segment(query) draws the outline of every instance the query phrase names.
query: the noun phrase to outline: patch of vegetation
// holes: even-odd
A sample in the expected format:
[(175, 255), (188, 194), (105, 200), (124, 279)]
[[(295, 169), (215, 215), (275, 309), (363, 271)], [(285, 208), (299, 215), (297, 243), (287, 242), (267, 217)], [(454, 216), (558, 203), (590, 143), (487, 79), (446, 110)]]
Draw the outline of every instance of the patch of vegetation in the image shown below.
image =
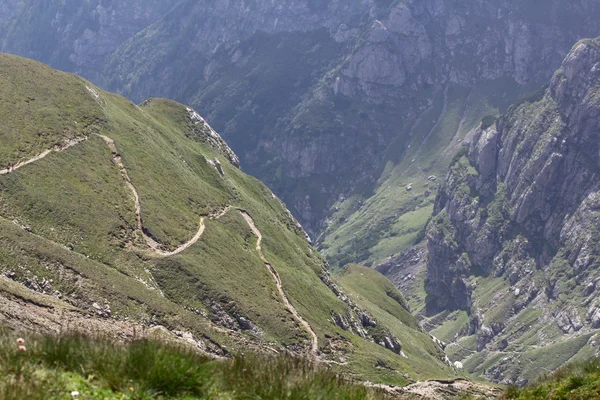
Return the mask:
[(466, 158), (469, 152), (469, 148), (465, 146), (461, 147), (459, 151), (454, 155), (450, 163), (451, 167), (456, 165), (460, 163), (461, 161), (462, 160)]
[[(56, 71), (40, 63), (14, 56), (4, 54), (0, 56), (0, 69), (2, 73), (0, 89), (3, 94), (0, 100), (0, 127), (2, 142), (0, 149), (0, 165), (3, 170), (8, 160), (16, 164), (26, 160), (56, 145), (62, 145), (65, 140), (81, 137), (99, 130), (104, 117), (99, 106), (89, 94), (83, 79)], [(63, 102), (57, 100), (56, 88), (60, 88), (60, 96), (68, 100)], [(45, 79), (22, 79), (19, 77), (32, 77), (41, 75)]]
[(525, 365), (521, 372), (521, 376), (528, 381), (532, 382), (550, 371), (556, 370), (572, 359), (587, 343), (592, 334), (586, 334), (572, 338), (540, 348), (527, 351), (521, 356), (521, 362)]
[(458, 249), (458, 244), (454, 238), (455, 234), (455, 229), (451, 222), (446, 210), (443, 211), (434, 217), (433, 216), (432, 222), (430, 225), (430, 232), (433, 234), (437, 233), (441, 234), (447, 244), (449, 244), (453, 249)]
[(416, 245), (420, 244), (425, 238), (426, 236), (429, 223), (431, 220), (431, 216), (421, 230), (419, 230), (414, 239), (413, 244)]
[(524, 388), (518, 388), (512, 387), (506, 390), (503, 399), (508, 400), (551, 400), (584, 399), (592, 399), (600, 397), (600, 359), (596, 358), (587, 361), (574, 363), (567, 365), (545, 376), (534, 383)]
[(505, 186), (503, 182), (499, 182), (496, 193), (492, 201), (485, 210), (487, 213), (487, 223), (490, 224), (493, 230), (496, 230), (509, 219), (506, 217), (504, 208), (507, 201), (507, 194)]
[(467, 332), (469, 324), (469, 317), (466, 311), (456, 311), (450, 316), (446, 320), (443, 325), (435, 329), (431, 332), (434, 336), (444, 342), (449, 343), (454, 342), (458, 337), (463, 335)]
[(481, 129), (485, 130), (492, 126), (496, 123), (496, 116), (494, 115), (489, 115), (485, 117), (484, 117), (481, 122)]
[(142, 340), (124, 344), (78, 336), (44, 337), (26, 337), (23, 343), (17, 343), (15, 334), (5, 333), (0, 336), (0, 397), (7, 400), (35, 399), (68, 399), (72, 398), (99, 399), (282, 399), (373, 399), (384, 399), (383, 395), (340, 377), (334, 372), (305, 360), (285, 355), (273, 358), (248, 357), (231, 360), (214, 360), (201, 355), (189, 348), (154, 341)]
[(517, 99), (510, 109), (516, 109), (522, 105), (526, 103), (536, 103), (542, 100), (548, 88), (548, 85), (544, 85), (536, 90), (526, 93)]
[(404, 323), (417, 328), (416, 321), (408, 311), (408, 305), (404, 297), (393, 284), (393, 283), (380, 273), (373, 269), (354, 264), (350, 264), (345, 267), (340, 277), (340, 281), (344, 287), (350, 289), (351, 291), (371, 299), (371, 302), (387, 310), (394, 315)]
[(394, 353), (378, 345), (369, 346), (372, 353), (363, 355), (375, 364), (380, 360), (386, 360), (386, 365), (395, 370), (406, 372), (410, 371), (421, 379), (434, 379), (439, 375), (438, 368), (447, 369), (442, 360), (444, 355), (440, 348), (431, 341), (428, 334), (420, 329), (417, 321), (407, 310), (406, 301), (390, 281), (374, 269), (353, 264), (346, 266), (339, 279), (341, 285), (352, 301), (356, 303), (360, 308), (369, 312), (379, 324), (373, 331), (373, 335), (383, 335), (387, 330), (399, 338), (402, 344), (402, 351), (407, 355), (408, 359), (401, 362), (389, 357)]

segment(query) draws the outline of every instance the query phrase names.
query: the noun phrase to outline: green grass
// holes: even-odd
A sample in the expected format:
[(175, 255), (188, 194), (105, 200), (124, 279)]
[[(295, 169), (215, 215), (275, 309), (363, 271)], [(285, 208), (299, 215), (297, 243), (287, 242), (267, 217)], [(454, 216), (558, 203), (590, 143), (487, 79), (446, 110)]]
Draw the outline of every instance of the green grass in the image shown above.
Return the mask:
[(470, 335), (472, 336), (463, 337), (451, 344), (446, 347), (445, 351), (447, 355), (451, 361), (460, 361), (464, 363), (464, 360), (477, 353), (477, 335)]
[(592, 334), (583, 335), (554, 344), (546, 346), (543, 348), (531, 350), (524, 353), (520, 359), (523, 365), (522, 372), (522, 376), (530, 382), (547, 372), (557, 369), (572, 359), (587, 343)]
[[(135, 216), (132, 202), (118, 170), (112, 165), (110, 151), (100, 138), (92, 137), (88, 141), (75, 146), (64, 153), (54, 153), (36, 163), (30, 165), (0, 179), (2, 210), (5, 217), (29, 226), (35, 233), (67, 246), (80, 253), (102, 262), (107, 262), (115, 256), (114, 244), (132, 238), (135, 221)], [(78, 200), (71, 202), (64, 200), (69, 198)]]
[[(218, 299), (231, 314), (249, 317), (251, 321), (266, 329), (266, 340), (281, 341), (289, 345), (296, 344), (307, 339), (306, 334), (296, 326), (296, 322), (281, 303), (272, 277), (254, 251), (255, 238), (238, 212), (231, 212), (218, 221), (209, 221), (204, 238), (190, 250), (174, 257), (163, 258), (153, 261), (155, 278), (165, 294), (179, 304), (201, 309), (205, 309), (212, 299)], [(221, 268), (222, 265), (228, 265), (228, 268)], [(200, 258), (202, 263), (197, 263)]]
[[(114, 318), (142, 325), (159, 324), (172, 331), (184, 331), (235, 354), (264, 351), (266, 347), (303, 353), (310, 341), (307, 333), (287, 311), (272, 278), (255, 250), (256, 239), (237, 210), (249, 212), (263, 236), (263, 253), (278, 272), (288, 299), (319, 336), (320, 350), (326, 351), (334, 340), (348, 344), (339, 354), (348, 361), (348, 367), (336, 369), (352, 376), (368, 376), (371, 381), (408, 383), (403, 375), (390, 376), (387, 371), (374, 368), (378, 357), (416, 378), (420, 361), (428, 365), (430, 376), (445, 377), (449, 371), (436, 361), (436, 353), (424, 351), (421, 359), (416, 357), (407, 360), (334, 325), (332, 313), (346, 315), (352, 311), (319, 278), (327, 266), (289, 217), (285, 208), (266, 186), (229, 163), (225, 155), (209, 145), (193, 127), (185, 106), (168, 100), (154, 99), (139, 107), (121, 97), (103, 91), (72, 75), (56, 72), (40, 64), (12, 56), (0, 55), (2, 100), (0, 114), (17, 128), (0, 129), (0, 156), (25, 160), (69, 138), (88, 136), (87, 140), (61, 152), (55, 152), (10, 174), (0, 176), (0, 273), (11, 272), (17, 285), (32, 280), (47, 280), (46, 295), (59, 292), (63, 304), (88, 312), (94, 303), (110, 306)], [(197, 232), (199, 217), (228, 205), (233, 208), (219, 220), (206, 220), (206, 229), (199, 241), (182, 253), (172, 257), (160, 257), (149, 252), (137, 229), (132, 192), (125, 184), (118, 167), (113, 164), (110, 149), (95, 133), (112, 137), (139, 198), (144, 231), (170, 250), (188, 241)], [(386, 316), (385, 326), (402, 325), (411, 316), (398, 310)], [(225, 334), (212, 324), (221, 323), (224, 311), (235, 334)], [(225, 173), (224, 178), (206, 160), (219, 158)], [(412, 327), (396, 331), (400, 340), (410, 342)], [(244, 317), (258, 328), (244, 331), (238, 323)], [(54, 124), (43, 118), (45, 111), (59, 119)], [(86, 86), (98, 91), (99, 99), (91, 95)], [(14, 287), (11, 296), (23, 298)]]
[(3, 95), (0, 101), (0, 127), (2, 142), (0, 149), (0, 164), (4, 169), (8, 160), (14, 163), (28, 159), (55, 145), (60, 144), (66, 139), (83, 136), (93, 130), (104, 116), (97, 104), (87, 91), (85, 81), (78, 77), (56, 71), (40, 63), (18, 57), (2, 54), (0, 58), (0, 87)]
[(540, 379), (531, 385), (521, 389), (517, 388), (509, 388), (504, 395), (504, 399), (509, 400), (559, 400), (582, 399), (592, 399), (600, 397), (600, 359), (596, 358), (590, 360), (573, 363), (564, 366)]
[(0, 397), (7, 400), (18, 399), (70, 399), (73, 391), (79, 392), (81, 398), (90, 399), (304, 399), (384, 399), (383, 395), (340, 377), (335, 373), (309, 361), (284, 355), (273, 358), (251, 357), (220, 361), (204, 357), (183, 346), (144, 340), (121, 344), (101, 339), (78, 336), (46, 337), (25, 337), (26, 351), (18, 351), (15, 333), (7, 332), (0, 335)]
[(467, 331), (469, 323), (469, 317), (466, 311), (457, 311), (447, 318), (447, 322), (430, 332), (436, 337), (446, 343), (454, 342), (456, 339), (456, 335), (464, 334)]
[(416, 320), (406, 309), (407, 304), (405, 299), (389, 280), (374, 269), (356, 265), (346, 266), (339, 279), (341, 285), (352, 300), (361, 308), (368, 311), (382, 327), (389, 329), (391, 333), (400, 339), (403, 351), (408, 359), (395, 359), (390, 357), (391, 351), (381, 352), (381, 347), (369, 345), (371, 354), (363, 354), (374, 364), (382, 364), (390, 370), (399, 370), (423, 380), (439, 378), (439, 369), (447, 369), (442, 360), (444, 354), (439, 347), (432, 342), (428, 334), (421, 330)]
[(340, 281), (344, 288), (354, 293), (363, 300), (366, 300), (393, 315), (405, 324), (416, 329), (418, 325), (408, 309), (408, 305), (404, 297), (390, 281), (378, 272), (370, 268), (363, 267), (355, 264), (352, 264), (345, 267), (340, 278)]
[(489, 277), (479, 277), (476, 281), (476, 286), (473, 297), (477, 302), (483, 306), (490, 304), (493, 297), (499, 294), (502, 290), (506, 291), (509, 287), (509, 282), (505, 279), (503, 277), (499, 278)]

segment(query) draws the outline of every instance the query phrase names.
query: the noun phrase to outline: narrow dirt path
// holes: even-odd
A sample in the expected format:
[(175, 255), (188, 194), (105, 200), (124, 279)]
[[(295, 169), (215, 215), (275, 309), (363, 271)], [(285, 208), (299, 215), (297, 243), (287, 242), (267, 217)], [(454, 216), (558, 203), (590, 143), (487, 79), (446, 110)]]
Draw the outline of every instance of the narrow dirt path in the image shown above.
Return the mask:
[(67, 149), (88, 139), (88, 137), (82, 137), (69, 140), (62, 146), (56, 146), (52, 149), (46, 150), (38, 155), (28, 160), (22, 162), (18, 162), (11, 171), (4, 169), (0, 170), (0, 175), (5, 175), (13, 171), (23, 167), (27, 165), (40, 160), (44, 158), (50, 154), (54, 152), (61, 152), (67, 150)]
[[(167, 251), (161, 250), (159, 243), (145, 233), (143, 226), (141, 215), (141, 206), (140, 197), (129, 176), (113, 139), (107, 136), (98, 134), (98, 136), (104, 140), (112, 152), (113, 161), (118, 167), (125, 183), (132, 193), (134, 201), (135, 207), (137, 229), (142, 235), (147, 245), (155, 253), (163, 257), (167, 257), (179, 254), (195, 244), (201, 237), (205, 230), (205, 217), (200, 217), (198, 230), (194, 236), (187, 242), (172, 251)], [(229, 210), (229, 206), (214, 217), (217, 219), (221, 217)]]
[(318, 354), (318, 337), (310, 325), (297, 311), (288, 298), (283, 288), (282, 282), (278, 273), (272, 265), (268, 262), (263, 253), (261, 248), (262, 234), (256, 226), (252, 217), (246, 212), (240, 210), (240, 213), (246, 221), (251, 230), (258, 238), (256, 246), (256, 250), (260, 257), (271, 274), (276, 284), (278, 290), (283, 300), (286, 307), (294, 317), (305, 329), (312, 337), (311, 354), (316, 360)]
[[(201, 216), (199, 223), (199, 228), (196, 234), (187, 242), (175, 249), (174, 251), (168, 252), (158, 249), (154, 249), (154, 252), (164, 257), (167, 257), (179, 254), (190, 247), (198, 241), (201, 237), (204, 232), (205, 228), (205, 218)], [(147, 237), (142, 231), (143, 235), (148, 243), (148, 239), (153, 240)]]
[[(166, 257), (175, 255), (180, 253), (187, 249), (197, 242), (201, 237), (205, 230), (205, 221), (206, 217), (200, 217), (199, 228), (196, 234), (187, 242), (180, 246), (176, 249), (170, 252), (166, 252), (159, 249), (159, 244), (151, 238), (144, 234), (143, 229), (141, 231), (146, 241), (153, 250), (153, 251), (162, 256)], [(213, 215), (209, 216), (210, 219), (216, 220), (224, 216), (232, 207), (228, 206)]]
[[(172, 251), (165, 251), (160, 249), (161, 245), (144, 232), (141, 215), (141, 206), (139, 194), (132, 183), (113, 139), (101, 134), (95, 134), (99, 137), (102, 138), (111, 150), (113, 162), (118, 166), (125, 183), (132, 193), (135, 205), (136, 221), (136, 228), (142, 235), (149, 248), (155, 253), (164, 257), (172, 256), (180, 253), (189, 248), (199, 240), (204, 232), (205, 228), (205, 217), (200, 217), (198, 230), (194, 236), (187, 242)], [(63, 145), (49, 149), (30, 159), (16, 164), (11, 170), (5, 169), (0, 170), (0, 175), (6, 175), (18, 169), (47, 157), (51, 153), (64, 151), (88, 139), (87, 135), (86, 137), (76, 138), (68, 141)], [(230, 206), (209, 217), (216, 219), (220, 218), (230, 210)]]

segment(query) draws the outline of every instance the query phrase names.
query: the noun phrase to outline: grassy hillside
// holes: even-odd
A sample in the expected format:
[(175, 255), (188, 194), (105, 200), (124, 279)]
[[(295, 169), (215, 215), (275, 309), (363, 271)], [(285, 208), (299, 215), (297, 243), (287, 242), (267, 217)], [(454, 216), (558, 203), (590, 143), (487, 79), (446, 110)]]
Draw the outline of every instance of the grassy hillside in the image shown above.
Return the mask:
[(381, 336), (387, 327), (397, 337), (401, 339), (404, 356), (410, 362), (412, 370), (396, 370), (394, 363), (390, 364), (387, 360), (383, 359), (376, 361), (380, 368), (390, 374), (406, 374), (410, 376), (416, 376), (420, 380), (425, 380), (430, 376), (431, 366), (427, 364), (427, 354), (436, 353), (443, 358), (444, 354), (440, 348), (432, 342), (429, 335), (420, 328), (417, 322), (407, 309), (407, 304), (403, 296), (388, 279), (373, 269), (357, 265), (347, 265), (340, 275), (340, 283), (352, 301), (362, 308), (368, 310), (377, 321), (381, 322), (381, 326), (371, 327), (373, 337)]
[[(432, 342), (414, 354), (407, 344), (407, 359), (358, 334), (356, 329), (343, 329), (333, 323), (333, 314), (357, 319), (356, 311), (323, 282), (325, 264), (282, 204), (265, 185), (241, 172), (231, 161), (231, 154), (214, 131), (189, 108), (168, 100), (152, 99), (138, 106), (121, 97), (100, 90), (79, 77), (59, 72), (33, 61), (0, 54), (0, 171), (11, 161), (18, 169), (0, 172), (0, 271), (12, 282), (0, 297), (0, 321), (9, 326), (47, 331), (58, 331), (53, 314), (67, 310), (88, 322), (80, 324), (78, 330), (90, 331), (86, 324), (103, 320), (161, 329), (194, 342), (203, 352), (223, 356), (251, 351), (273, 354), (284, 350), (307, 355), (314, 340), (302, 320), (316, 333), (318, 350), (313, 356), (332, 365), (334, 369), (374, 381), (404, 384), (415, 378), (446, 378), (450, 373)], [(402, 343), (411, 341), (402, 335), (421, 335), (413, 321), (394, 333)], [(391, 330), (399, 317), (410, 319), (409, 315), (382, 316), (381, 325)], [(381, 360), (404, 375), (373, 368)], [(19, 320), (18, 313), (33, 306), (37, 307), (29, 319)], [(375, 315), (379, 306), (376, 301), (363, 307)], [(262, 260), (257, 249), (257, 231), (261, 236)], [(241, 213), (245, 212), (256, 227), (256, 233)], [(32, 293), (45, 299), (32, 300)]]
[(56, 338), (50, 337), (18, 338), (13, 335), (3, 334), (0, 340), (0, 397), (5, 400), (38, 399), (154, 399), (158, 398), (181, 399), (343, 399), (348, 400), (384, 399), (383, 395), (362, 385), (342, 379), (333, 372), (308, 361), (287, 356), (265, 359), (254, 357), (218, 361), (200, 355), (186, 347), (166, 344), (154, 341), (140, 340), (124, 345), (98, 339), (94, 340), (77, 336)]
[(565, 366), (541, 379), (529, 386), (521, 389), (513, 388), (508, 389), (504, 397), (507, 400), (539, 400), (580, 399), (594, 399), (600, 397), (600, 360), (596, 358), (590, 360), (570, 364)]

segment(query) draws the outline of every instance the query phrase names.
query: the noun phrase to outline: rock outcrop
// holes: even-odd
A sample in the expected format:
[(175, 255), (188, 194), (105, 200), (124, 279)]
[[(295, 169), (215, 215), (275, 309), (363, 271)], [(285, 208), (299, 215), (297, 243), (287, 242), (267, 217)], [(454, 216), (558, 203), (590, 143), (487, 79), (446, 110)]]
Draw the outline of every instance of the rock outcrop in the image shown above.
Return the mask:
[(333, 313), (331, 318), (334, 324), (344, 330), (355, 333), (364, 339), (374, 342), (387, 349), (403, 357), (407, 357), (402, 350), (402, 345), (399, 339), (387, 328), (381, 326), (377, 320), (371, 316), (369, 312), (358, 307), (341, 289), (341, 288), (332, 281), (330, 275), (325, 271), (321, 276), (321, 280), (333, 293), (339, 299), (349, 306), (350, 312), (346, 315), (341, 315), (337, 313)]
[[(600, 39), (581, 41), (575, 45), (545, 91), (514, 106), (492, 126), (478, 129), (469, 148), (458, 155), (436, 200), (434, 216), (427, 235), (429, 255), (426, 289), (439, 309), (464, 309), (470, 313), (478, 339), (478, 351), (497, 346), (505, 349), (531, 329), (555, 329), (539, 336), (536, 346), (545, 346), (580, 335), (587, 335), (598, 323), (595, 305), (600, 297), (594, 284), (600, 277), (600, 156)], [(494, 279), (501, 288), (487, 305), (481, 301), (484, 292), (476, 293), (478, 282), (489, 282)], [(512, 370), (504, 377), (502, 365), (497, 366), (493, 378), (499, 381), (513, 382), (515, 363), (509, 363)], [(517, 323), (528, 314), (537, 313), (541, 316), (524, 327)], [(518, 324), (520, 331), (509, 331), (515, 328)]]
[[(206, 142), (225, 156), (231, 164), (238, 168), (240, 167), (240, 160), (218, 133), (195, 111), (188, 107), (187, 109), (192, 127), (192, 131), (196, 134), (199, 139)], [(215, 164), (222, 175), (224, 175), (217, 160), (215, 160)]]

